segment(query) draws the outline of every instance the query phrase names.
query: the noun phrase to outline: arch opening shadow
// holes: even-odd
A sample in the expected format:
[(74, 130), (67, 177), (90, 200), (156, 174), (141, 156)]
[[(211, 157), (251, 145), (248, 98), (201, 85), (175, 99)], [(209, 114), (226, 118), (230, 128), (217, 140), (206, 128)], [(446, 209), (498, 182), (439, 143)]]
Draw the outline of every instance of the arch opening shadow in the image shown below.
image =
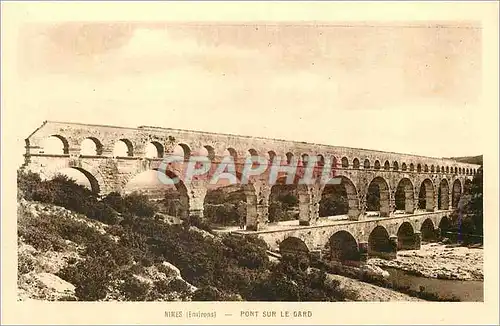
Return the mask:
[(297, 183), (291, 184), (286, 184), (286, 177), (280, 177), (277, 181), (271, 188), (271, 193), (270, 193), (268, 210), (269, 222), (274, 223), (288, 221), (299, 220), (299, 224), (305, 225), (309, 225), (309, 194), (306, 185)]
[(399, 228), (397, 234), (398, 246), (398, 250), (410, 250), (417, 249), (417, 239), (416, 239), (413, 227), (409, 222), (403, 222)]
[(340, 215), (348, 215), (349, 219), (358, 219), (360, 214), (357, 193), (356, 189), (352, 181), (346, 177), (338, 176), (331, 180), (331, 181), (340, 179), (340, 183), (336, 182), (328, 182), (323, 189), (320, 202), (319, 203), (319, 217), (326, 217)]
[(369, 236), (368, 243), (368, 256), (377, 256), (383, 258), (394, 258), (397, 251), (397, 245), (390, 240), (389, 235), (386, 229), (381, 226), (376, 226), (371, 232)]
[(234, 185), (228, 180), (220, 179), (216, 184), (210, 185), (205, 196), (203, 205), (204, 211), (204, 218), (212, 225), (221, 227), (234, 226), (238, 225), (242, 229), (254, 226), (257, 215), (257, 200), (255, 190), (252, 184), (241, 184), (241, 181)]
[(103, 146), (102, 144), (97, 138), (93, 137), (89, 137), (85, 139), (84, 139), (80, 145), (80, 154), (83, 156), (97, 156), (102, 155), (103, 150)]
[(434, 211), (434, 188), (431, 180), (429, 179), (425, 179), (421, 184), (419, 192), (418, 208), (422, 210), (430, 211)]
[(349, 166), (349, 162), (347, 157), (342, 157), (341, 162), (341, 167), (344, 168), (348, 168)]
[(434, 224), (431, 219), (427, 218), (423, 223), (420, 229), (422, 240), (423, 241), (427, 242), (431, 242), (436, 240), (436, 234)]
[(383, 217), (387, 217), (390, 213), (389, 196), (389, 187), (387, 183), (384, 178), (380, 177), (375, 177), (370, 183), (367, 190), (366, 201), (366, 207), (367, 211), (372, 211), (379, 212), (379, 216)]
[(174, 147), (173, 152), (174, 155), (182, 157), (185, 160), (183, 161), (188, 161), (191, 155), (191, 151), (190, 147), (186, 144), (182, 143), (179, 143)]
[(466, 179), (464, 183), (464, 189), (463, 193), (466, 194), (470, 194), (472, 186), (472, 181), (468, 179)]
[(342, 230), (334, 233), (329, 240), (330, 255), (330, 259), (333, 260), (343, 262), (356, 261), (360, 261), (360, 257), (361, 258), (356, 239), (353, 237), (351, 233)]
[[(123, 194), (127, 194), (136, 193), (146, 195), (148, 199), (157, 204), (158, 211), (171, 217), (177, 222), (188, 218), (190, 205), (188, 191), (185, 185), (176, 174), (170, 170), (160, 171), (154, 169), (147, 170), (136, 175), (127, 182), (123, 189)], [(176, 178), (180, 180), (175, 185), (172, 180)], [(165, 181), (165, 176), (167, 177)]]
[(441, 210), (445, 210), (449, 209), (449, 187), (447, 179), (443, 179), (440, 183), (438, 191), (438, 209)]
[(413, 214), (414, 210), (414, 190), (413, 185), (409, 178), (404, 178), (399, 181), (395, 194), (395, 207), (396, 211), (403, 211), (407, 214)]
[(133, 145), (131, 141), (127, 139), (119, 139), (115, 144), (113, 148), (113, 156), (116, 157), (131, 157), (134, 155), (133, 150)]
[(451, 226), (451, 220), (447, 217), (446, 216), (441, 219), (441, 220), (438, 227), (439, 227), (440, 235), (442, 237), (446, 237), (448, 236), (448, 232), (450, 232)]
[(66, 138), (62, 136), (58, 135), (52, 135), (43, 140), (41, 145), (42, 149), (40, 153), (44, 154), (57, 155), (68, 155), (69, 153), (69, 144)]
[(153, 159), (154, 158), (160, 158), (164, 157), (164, 148), (162, 144), (156, 141), (150, 141), (146, 146), (144, 150), (145, 152), (145, 157)]
[(299, 264), (298, 268), (305, 269), (309, 266), (311, 258), (309, 250), (305, 242), (298, 238), (294, 237), (289, 237), (280, 242), (279, 247), (280, 254), (281, 254), (283, 259), (289, 260), (292, 259)]
[(459, 179), (456, 179), (453, 184), (452, 197), (452, 206), (453, 208), (457, 208), (462, 194), (461, 184)]

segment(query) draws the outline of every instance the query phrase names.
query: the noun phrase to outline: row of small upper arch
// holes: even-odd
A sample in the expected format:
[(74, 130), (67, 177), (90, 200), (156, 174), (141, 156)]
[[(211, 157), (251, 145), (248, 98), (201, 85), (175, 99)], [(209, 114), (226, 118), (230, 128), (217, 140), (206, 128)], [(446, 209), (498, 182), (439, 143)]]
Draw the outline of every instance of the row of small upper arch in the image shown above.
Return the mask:
[[(407, 164), (402, 162), (400, 171), (440, 173), (449, 173), (471, 175), (476, 174), (476, 169), (469, 168), (432, 165), (423, 164), (418, 163), (415, 168), (414, 163)], [(103, 147), (100, 141), (92, 136), (82, 141), (81, 146), (81, 155), (102, 155), (103, 151)], [(121, 139), (115, 143), (113, 151), (113, 156), (118, 157), (134, 157), (134, 150), (132, 142), (127, 139)], [(378, 159), (372, 165), (369, 159), (365, 159), (362, 168), (367, 169), (394, 171), (400, 170), (398, 161), (394, 161), (392, 165), (387, 159), (382, 166)], [(162, 158), (165, 154), (164, 146), (160, 143), (156, 141), (151, 141), (146, 146), (144, 155), (148, 158)], [(347, 157), (342, 157), (339, 166), (336, 157), (332, 156), (332, 167), (345, 169), (350, 168), (357, 169), (361, 168), (360, 162), (358, 158), (354, 158), (351, 164)], [(63, 137), (58, 135), (54, 135), (48, 138), (55, 138), (59, 143), (59, 147), (54, 154), (68, 154), (69, 150), (69, 146), (67, 140)], [(173, 154), (182, 156), (186, 159), (190, 158), (192, 151), (188, 145), (181, 143), (173, 149)], [(214, 147), (205, 144), (197, 153), (197, 155), (206, 156), (212, 160), (216, 157)], [(239, 156), (234, 148), (227, 148), (222, 156), (231, 156), (235, 159)], [(317, 156), (317, 163), (321, 168), (325, 163), (325, 157), (319, 153)], [(299, 163), (306, 165), (309, 158), (309, 154), (302, 154)], [(287, 163), (290, 163), (294, 157), (294, 153), (288, 152), (285, 154)], [(246, 152), (246, 156), (257, 156), (258, 152), (252, 148)], [(269, 160), (273, 160), (276, 154), (273, 150), (266, 153)]]

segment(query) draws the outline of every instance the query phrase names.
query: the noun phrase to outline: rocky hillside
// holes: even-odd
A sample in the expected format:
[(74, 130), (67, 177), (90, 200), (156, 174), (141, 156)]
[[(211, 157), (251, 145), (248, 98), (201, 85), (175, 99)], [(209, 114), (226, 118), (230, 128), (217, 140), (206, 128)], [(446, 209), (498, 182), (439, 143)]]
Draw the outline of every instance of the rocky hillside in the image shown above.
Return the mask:
[(452, 159), (458, 162), (473, 164), (483, 165), (483, 156), (481, 155), (477, 155), (479, 156), (473, 156), (457, 157), (453, 157), (449, 158)]
[[(77, 264), (95, 258), (89, 251), (91, 247), (90, 241), (97, 238), (101, 242), (118, 243), (121, 238), (109, 233), (111, 226), (89, 219), (85, 216), (57, 206), (21, 200), (18, 205), (18, 231), (19, 235), (18, 244), (18, 300), (57, 300), (72, 301), (84, 298), (91, 293), (81, 293), (91, 289), (82, 288), (82, 281), (70, 273)], [(150, 266), (146, 267), (135, 261), (130, 261), (128, 265), (122, 267), (123, 277), (107, 283), (106, 295), (99, 299), (107, 301), (118, 301), (134, 299), (139, 295), (146, 299), (158, 301), (189, 300), (197, 288), (184, 280), (178, 268), (167, 261), (162, 261)]]
[[(19, 172), (18, 177), (18, 282), (19, 300), (137, 301), (240, 301), (350, 301), (368, 298), (358, 296), (358, 292), (345, 285), (345, 280), (333, 279), (327, 275), (325, 268), (306, 268), (308, 262), (296, 255), (285, 255), (278, 261), (271, 261), (268, 256), (268, 245), (261, 239), (254, 236), (241, 237), (229, 234), (216, 234), (211, 232), (210, 226), (193, 217), (184, 218), (180, 224), (171, 224), (168, 218), (159, 213), (157, 205), (146, 197), (139, 194), (122, 195), (114, 192), (100, 199), (88, 190), (65, 177), (57, 177), (52, 180), (41, 180), (37, 174)], [(402, 300), (401, 296), (397, 297), (386, 295), (386, 300)]]

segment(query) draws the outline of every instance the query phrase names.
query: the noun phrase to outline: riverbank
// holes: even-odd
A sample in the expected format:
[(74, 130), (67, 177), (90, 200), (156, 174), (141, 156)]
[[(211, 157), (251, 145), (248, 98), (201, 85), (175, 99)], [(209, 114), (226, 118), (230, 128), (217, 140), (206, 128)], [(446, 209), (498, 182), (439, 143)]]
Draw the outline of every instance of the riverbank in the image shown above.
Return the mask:
[(399, 251), (395, 260), (385, 260), (377, 258), (370, 258), (367, 263), (382, 268), (392, 268), (405, 271), (409, 274), (431, 278), (470, 281), (468, 280), (481, 281), (484, 279), (483, 264), (483, 257), (484, 253), (482, 248), (472, 248), (446, 245), (435, 243), (421, 245), (421, 250), (415, 250)]
[(340, 287), (343, 288), (356, 291), (357, 293), (357, 301), (370, 302), (407, 301), (426, 301), (391, 289), (390, 289), (374, 285), (355, 279), (339, 275), (327, 274), (328, 279), (332, 280), (336, 280), (340, 282)]

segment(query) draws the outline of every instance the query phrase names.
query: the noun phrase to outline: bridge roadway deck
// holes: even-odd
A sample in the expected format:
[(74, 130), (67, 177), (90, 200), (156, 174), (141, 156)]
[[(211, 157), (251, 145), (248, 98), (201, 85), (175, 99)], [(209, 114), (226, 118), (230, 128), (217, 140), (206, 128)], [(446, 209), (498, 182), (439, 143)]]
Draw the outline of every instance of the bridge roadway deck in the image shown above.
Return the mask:
[(220, 232), (229, 232), (234, 234), (247, 235), (256, 235), (262, 238), (270, 245), (271, 249), (277, 249), (280, 242), (289, 237), (295, 237), (301, 239), (307, 245), (310, 250), (323, 248), (328, 243), (329, 239), (335, 232), (342, 231), (347, 231), (355, 238), (357, 242), (368, 242), (369, 235), (377, 226), (381, 226), (386, 229), (388, 235), (393, 237), (397, 235), (400, 226), (405, 222), (410, 223), (415, 233), (419, 233), (425, 220), (430, 219), (435, 229), (437, 229), (442, 219), (450, 215), (453, 210), (441, 210), (432, 212), (419, 212), (412, 214), (400, 214), (388, 217), (366, 217), (362, 220), (348, 220), (348, 217), (343, 215), (326, 218), (321, 218), (316, 224), (308, 226), (299, 226), (298, 220), (267, 224), (262, 230), (256, 231), (243, 230), (237, 227), (225, 228), (213, 231)]

